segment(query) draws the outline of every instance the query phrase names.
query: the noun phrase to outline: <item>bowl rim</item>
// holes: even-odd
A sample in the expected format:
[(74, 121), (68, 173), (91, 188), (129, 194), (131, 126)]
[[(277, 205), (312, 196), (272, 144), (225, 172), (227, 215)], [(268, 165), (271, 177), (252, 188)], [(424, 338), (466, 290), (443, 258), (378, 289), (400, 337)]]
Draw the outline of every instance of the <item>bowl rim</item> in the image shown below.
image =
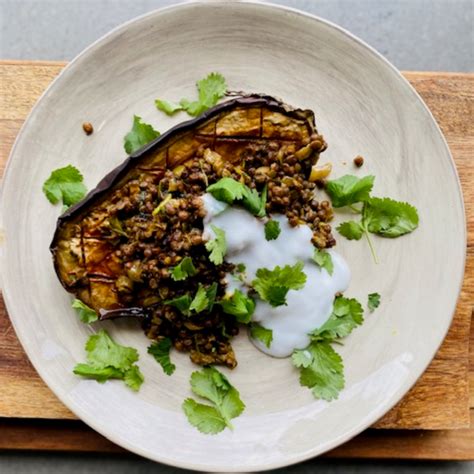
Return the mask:
[[(463, 249), (461, 270), (458, 277), (458, 289), (452, 305), (451, 315), (441, 333), (442, 335), (432, 355), (422, 367), (415, 376), (408, 377), (401, 395), (375, 409), (357, 425), (332, 441), (315, 447), (302, 454), (290, 456), (283, 460), (263, 465), (245, 466), (246, 472), (259, 472), (293, 465), (316, 457), (348, 441), (369, 427), (395, 406), (415, 384), (431, 363), (445, 338), (452, 323), (458, 299), (463, 285), (466, 262), (467, 230), (466, 215), (461, 184), (455, 164), (445, 137), (431, 111), (415, 89), (394, 65), (370, 45), (344, 28), (330, 21), (295, 8), (259, 0), (187, 0), (183, 2), (156, 9), (133, 18), (115, 27), (89, 45), (71, 60), (39, 97), (26, 118), (14, 142), (7, 161), (0, 189), (0, 198), (3, 194), (17, 146), (30, 120), (35, 114), (41, 103), (62, 79), (74, 69), (80, 61), (91, 53), (106, 40), (112, 40), (130, 26), (149, 17), (158, 17), (169, 12), (200, 6), (218, 6), (222, 7), (240, 5), (264, 9), (270, 12), (277, 10), (286, 12), (297, 17), (304, 17), (336, 30), (349, 40), (363, 47), (394, 74), (411, 92), (431, 119), (442, 141), (445, 151), (450, 160), (450, 165), (457, 183), (457, 195), (462, 212), (463, 225), (458, 244), (462, 244)], [(64, 400), (40, 363), (32, 358), (25, 338), (20, 333), (13, 318), (9, 318), (20, 342), (34, 368), (48, 387), (62, 403), (82, 421), (110, 441), (147, 459), (172, 466), (196, 471), (219, 472), (242, 472), (241, 466), (212, 466), (158, 456), (138, 446), (130, 446), (127, 440), (118, 438), (103, 425), (96, 423), (92, 416), (69, 400)], [(3, 295), (8, 314), (13, 306), (8, 293), (4, 291)], [(4, 212), (3, 207), (4, 199), (0, 199), (0, 220)], [(6, 242), (1, 257), (6, 260)], [(5, 289), (5, 283), (0, 275), (0, 286)]]

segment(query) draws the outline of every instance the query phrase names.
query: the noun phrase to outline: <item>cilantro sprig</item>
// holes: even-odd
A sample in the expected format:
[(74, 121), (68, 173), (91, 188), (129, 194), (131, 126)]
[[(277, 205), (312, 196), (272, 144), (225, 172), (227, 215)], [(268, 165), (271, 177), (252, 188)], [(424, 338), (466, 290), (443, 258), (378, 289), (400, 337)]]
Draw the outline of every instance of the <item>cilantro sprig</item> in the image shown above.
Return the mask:
[(178, 265), (174, 266), (171, 270), (171, 276), (174, 281), (180, 281), (184, 280), (190, 276), (196, 275), (197, 271), (195, 267), (191, 258), (186, 256)]
[(255, 339), (260, 340), (268, 349), (273, 341), (273, 331), (264, 327), (257, 323), (252, 323), (250, 327), (250, 336)]
[(265, 268), (258, 269), (256, 273), (256, 277), (252, 282), (252, 286), (259, 295), (262, 300), (266, 301), (274, 307), (282, 305), (286, 305), (286, 295), (291, 290), (298, 290), (304, 287), (306, 280), (306, 275), (303, 271), (304, 266), (303, 262), (297, 262), (294, 266), (286, 265), (283, 267), (277, 266), (272, 270)]
[(368, 199), (373, 187), (375, 177), (371, 175), (361, 178), (351, 175), (346, 175), (335, 180), (331, 180), (326, 183), (326, 191), (330, 196), (333, 207), (338, 208), (351, 205)]
[(277, 239), (281, 232), (280, 225), (281, 224), (277, 221), (273, 220), (270, 220), (265, 223), (264, 227), (265, 237), (267, 241), (273, 240)]
[(210, 252), (209, 257), (210, 261), (216, 265), (222, 264), (227, 250), (227, 245), (225, 231), (217, 227), (218, 226), (210, 225), (215, 235), (215, 238), (206, 242), (205, 247)]
[(87, 363), (79, 363), (74, 367), (73, 372), (77, 375), (87, 378), (91, 378), (103, 383), (110, 379), (122, 379), (133, 391), (138, 391), (144, 380), (143, 374), (135, 363), (139, 358), (137, 350), (133, 348), (120, 345), (114, 341), (105, 330), (102, 330), (88, 338), (85, 347), (87, 354)]
[(89, 324), (98, 320), (98, 316), (97, 312), (78, 299), (74, 299), (71, 306), (77, 311), (80, 320), (85, 324)]
[(148, 347), (147, 352), (154, 357), (156, 361), (160, 364), (165, 374), (169, 375), (173, 374), (176, 368), (175, 364), (172, 363), (170, 357), (170, 351), (172, 346), (172, 342), (168, 337), (153, 343)]
[(319, 267), (323, 268), (327, 271), (329, 275), (333, 275), (334, 265), (332, 259), (331, 254), (325, 250), (321, 249), (314, 249), (313, 260)]
[(363, 323), (363, 310), (361, 305), (357, 300), (343, 297), (337, 297), (334, 302), (332, 314), (324, 325), (314, 331), (310, 334), (311, 342), (307, 348), (293, 351), (292, 361), (295, 366), (300, 369), (300, 384), (310, 388), (315, 398), (329, 401), (335, 399), (344, 386), (343, 360), (330, 344), (347, 336), (358, 326)]
[(138, 150), (159, 136), (160, 136), (160, 133), (154, 129), (151, 125), (143, 122), (140, 116), (134, 115), (132, 129), (125, 135), (124, 140), (124, 148), (127, 154), (131, 154)]
[(379, 293), (372, 293), (368, 295), (368, 308), (370, 312), (372, 312), (377, 308), (379, 307), (381, 301), (381, 297)]
[(225, 94), (227, 87), (225, 79), (220, 73), (213, 72), (206, 77), (198, 81), (196, 84), (198, 92), (198, 100), (192, 101), (184, 98), (178, 103), (168, 101), (160, 99), (156, 99), (155, 102), (156, 107), (168, 115), (172, 115), (181, 110), (185, 111), (192, 116), (197, 116), (216, 104)]
[(61, 201), (66, 208), (71, 206), (82, 200), (88, 190), (83, 183), (83, 176), (77, 168), (71, 165), (67, 165), (66, 167), (60, 168), (53, 171), (49, 177), (44, 183), (42, 189), (47, 198), (52, 204), (56, 204)]
[(210, 311), (214, 305), (217, 291), (217, 283), (215, 282), (208, 287), (205, 287), (200, 283), (193, 299), (188, 293), (170, 300), (165, 300), (163, 303), (177, 308), (183, 315), (188, 317), (194, 314), (198, 314), (206, 310)]
[(207, 434), (216, 434), (222, 431), (227, 427), (233, 429), (231, 421), (242, 413), (245, 409), (245, 405), (241, 399), (238, 391), (223, 374), (213, 367), (209, 367), (192, 373), (190, 381), (192, 391), (196, 395), (210, 402), (211, 404), (204, 404), (198, 402), (192, 398), (187, 398), (182, 405), (183, 410), (190, 424), (195, 427), (201, 432)]
[(236, 320), (240, 323), (244, 324), (248, 324), (250, 321), (255, 309), (255, 301), (250, 297), (246, 295), (239, 290), (235, 290), (231, 297), (225, 298), (221, 300), (217, 303), (221, 306), (223, 311), (227, 314), (235, 316)]
[(255, 189), (251, 189), (244, 184), (230, 177), (224, 177), (207, 188), (207, 191), (217, 200), (230, 204), (236, 203), (240, 204), (246, 209), (254, 215), (258, 217), (264, 217), (266, 213), (267, 187), (265, 186), (260, 195)]

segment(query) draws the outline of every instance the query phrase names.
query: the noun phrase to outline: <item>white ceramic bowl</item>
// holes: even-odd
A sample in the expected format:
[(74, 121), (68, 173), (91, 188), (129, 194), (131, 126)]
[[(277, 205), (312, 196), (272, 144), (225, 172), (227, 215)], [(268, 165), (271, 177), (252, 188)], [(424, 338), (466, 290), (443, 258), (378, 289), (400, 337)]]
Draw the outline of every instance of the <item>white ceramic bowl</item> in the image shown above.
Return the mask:
[[(375, 422), (403, 396), (428, 366), (450, 324), (463, 275), (465, 248), (465, 230), (463, 204), (456, 171), (441, 132), (421, 99), (391, 64), (364, 43), (333, 24), (294, 10), (254, 3), (214, 1), (179, 5), (154, 12), (117, 28), (83, 52), (64, 71), (36, 105), (18, 138), (7, 166), (2, 199), (5, 240), (3, 267), (3, 291), (8, 310), (18, 335), (35, 368), (60, 399), (85, 422), (117, 444), (149, 458), (177, 466), (210, 471), (248, 471), (270, 469), (307, 459), (341, 444)], [(229, 375), (248, 407), (235, 422), (235, 431), (206, 437), (188, 424), (181, 410), (181, 401), (189, 395), (189, 375), (193, 368), (186, 355), (172, 353), (179, 368), (168, 378), (146, 352), (147, 340), (133, 322), (98, 323), (93, 329), (80, 323), (54, 273), (48, 248), (60, 209), (48, 203), (40, 188), (52, 170), (70, 163), (82, 170), (89, 188), (125, 158), (121, 142), (136, 113), (162, 131), (187, 117), (180, 115), (169, 119), (154, 108), (154, 98), (176, 99), (195, 94), (195, 81), (213, 70), (223, 73), (232, 89), (263, 92), (283, 98), (289, 104), (315, 110), (318, 127), (330, 144), (321, 161), (334, 163), (333, 177), (354, 172), (351, 158), (362, 153), (366, 162), (359, 174), (376, 174), (375, 194), (408, 200), (420, 209), (420, 227), (413, 234), (395, 240), (374, 238), (381, 263), (375, 266), (365, 243), (338, 239), (338, 250), (344, 254), (354, 272), (349, 294), (365, 301), (368, 293), (376, 291), (382, 295), (382, 304), (350, 338), (341, 350), (346, 366), (346, 387), (336, 402), (314, 401), (309, 390), (299, 386), (298, 376), (288, 360), (272, 359), (259, 353), (242, 333), (234, 343), (240, 366)], [(137, 395), (115, 380), (102, 385), (73, 376), (71, 368), (85, 357), (84, 344), (90, 332), (104, 325), (118, 341), (139, 348), (146, 382)], [(87, 138), (81, 128), (83, 120), (94, 123), (95, 133)]]

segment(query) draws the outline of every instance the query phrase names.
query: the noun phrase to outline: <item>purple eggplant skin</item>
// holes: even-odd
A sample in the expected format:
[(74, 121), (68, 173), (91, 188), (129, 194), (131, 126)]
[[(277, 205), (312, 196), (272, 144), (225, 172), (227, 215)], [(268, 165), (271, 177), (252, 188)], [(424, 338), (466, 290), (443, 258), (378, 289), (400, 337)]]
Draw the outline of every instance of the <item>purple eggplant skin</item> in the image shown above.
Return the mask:
[[(178, 146), (178, 153), (171, 158), (171, 148), (185, 142), (191, 137), (204, 137), (207, 144), (216, 139), (216, 124), (227, 117), (235, 111), (256, 115), (256, 110), (250, 111), (245, 109), (260, 109), (260, 131), (262, 135), (263, 114), (267, 114), (269, 130), (280, 126), (278, 117), (291, 122), (287, 130), (288, 136), (274, 136), (273, 131), (265, 132), (266, 136), (249, 134), (245, 127), (243, 136), (224, 135), (218, 139), (242, 143), (249, 141), (266, 139), (272, 141), (283, 140), (297, 142), (299, 146), (309, 150), (309, 137), (316, 133), (314, 113), (310, 110), (294, 109), (268, 95), (254, 94), (234, 98), (209, 109), (197, 118), (178, 124), (125, 159), (123, 163), (107, 174), (84, 199), (64, 212), (58, 219), (55, 232), (50, 247), (57, 276), (66, 290), (70, 292), (97, 311), (101, 319), (124, 317), (147, 318), (148, 311), (135, 303), (128, 307), (108, 301), (98, 302), (102, 291), (111, 295), (111, 290), (107, 286), (111, 287), (113, 279), (103, 273), (90, 270), (86, 261), (83, 239), (84, 229), (83, 219), (105, 202), (110, 193), (120, 188), (138, 170), (149, 170), (145, 167), (151, 163), (154, 175), (158, 177), (168, 168), (173, 168), (186, 161)], [(320, 150), (310, 150), (313, 164), (318, 160)], [(292, 126), (298, 128), (299, 139), (291, 139)], [(160, 150), (166, 150), (166, 157), (162, 163), (156, 157), (160, 156)], [(77, 271), (65, 271), (72, 268), (74, 261), (78, 262)], [(111, 248), (109, 244), (101, 242), (104, 247), (109, 252)], [(96, 288), (98, 296), (93, 296), (92, 284)], [(210, 123), (214, 124), (213, 132), (209, 132)], [(304, 142), (300, 141), (304, 134)], [(114, 277), (119, 275), (118, 269)]]

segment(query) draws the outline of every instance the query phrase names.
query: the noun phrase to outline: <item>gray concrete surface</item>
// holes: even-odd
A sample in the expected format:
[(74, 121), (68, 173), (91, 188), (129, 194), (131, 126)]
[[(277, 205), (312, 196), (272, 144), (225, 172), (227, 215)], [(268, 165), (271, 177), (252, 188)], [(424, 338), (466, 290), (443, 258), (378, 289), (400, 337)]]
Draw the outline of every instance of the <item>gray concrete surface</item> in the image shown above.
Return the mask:
[[(400, 69), (413, 70), (474, 71), (473, 0), (272, 0), (275, 2), (302, 9), (330, 20), (350, 30), (381, 52)], [(0, 59), (15, 59), (70, 60), (86, 46), (115, 26), (136, 16), (174, 2), (170, 0), (0, 0)], [(149, 473), (178, 474), (186, 471), (161, 465), (133, 456), (102, 456), (66, 454), (22, 453), (0, 453), (0, 474), (136, 474)], [(335, 474), (339, 473), (350, 474), (474, 474), (474, 463), (412, 462), (332, 461), (319, 459), (273, 472), (275, 474)]]
[[(313, 13), (332, 21), (350, 30), (373, 46), (401, 69), (419, 70), (474, 71), (473, 46), (473, 16), (474, 2), (469, 0), (275, 0), (273, 2), (287, 5)], [(0, 57), (20, 59), (59, 59), (70, 60), (86, 46), (115, 26), (129, 19), (165, 5), (176, 3), (171, 0), (0, 0), (1, 26)]]

